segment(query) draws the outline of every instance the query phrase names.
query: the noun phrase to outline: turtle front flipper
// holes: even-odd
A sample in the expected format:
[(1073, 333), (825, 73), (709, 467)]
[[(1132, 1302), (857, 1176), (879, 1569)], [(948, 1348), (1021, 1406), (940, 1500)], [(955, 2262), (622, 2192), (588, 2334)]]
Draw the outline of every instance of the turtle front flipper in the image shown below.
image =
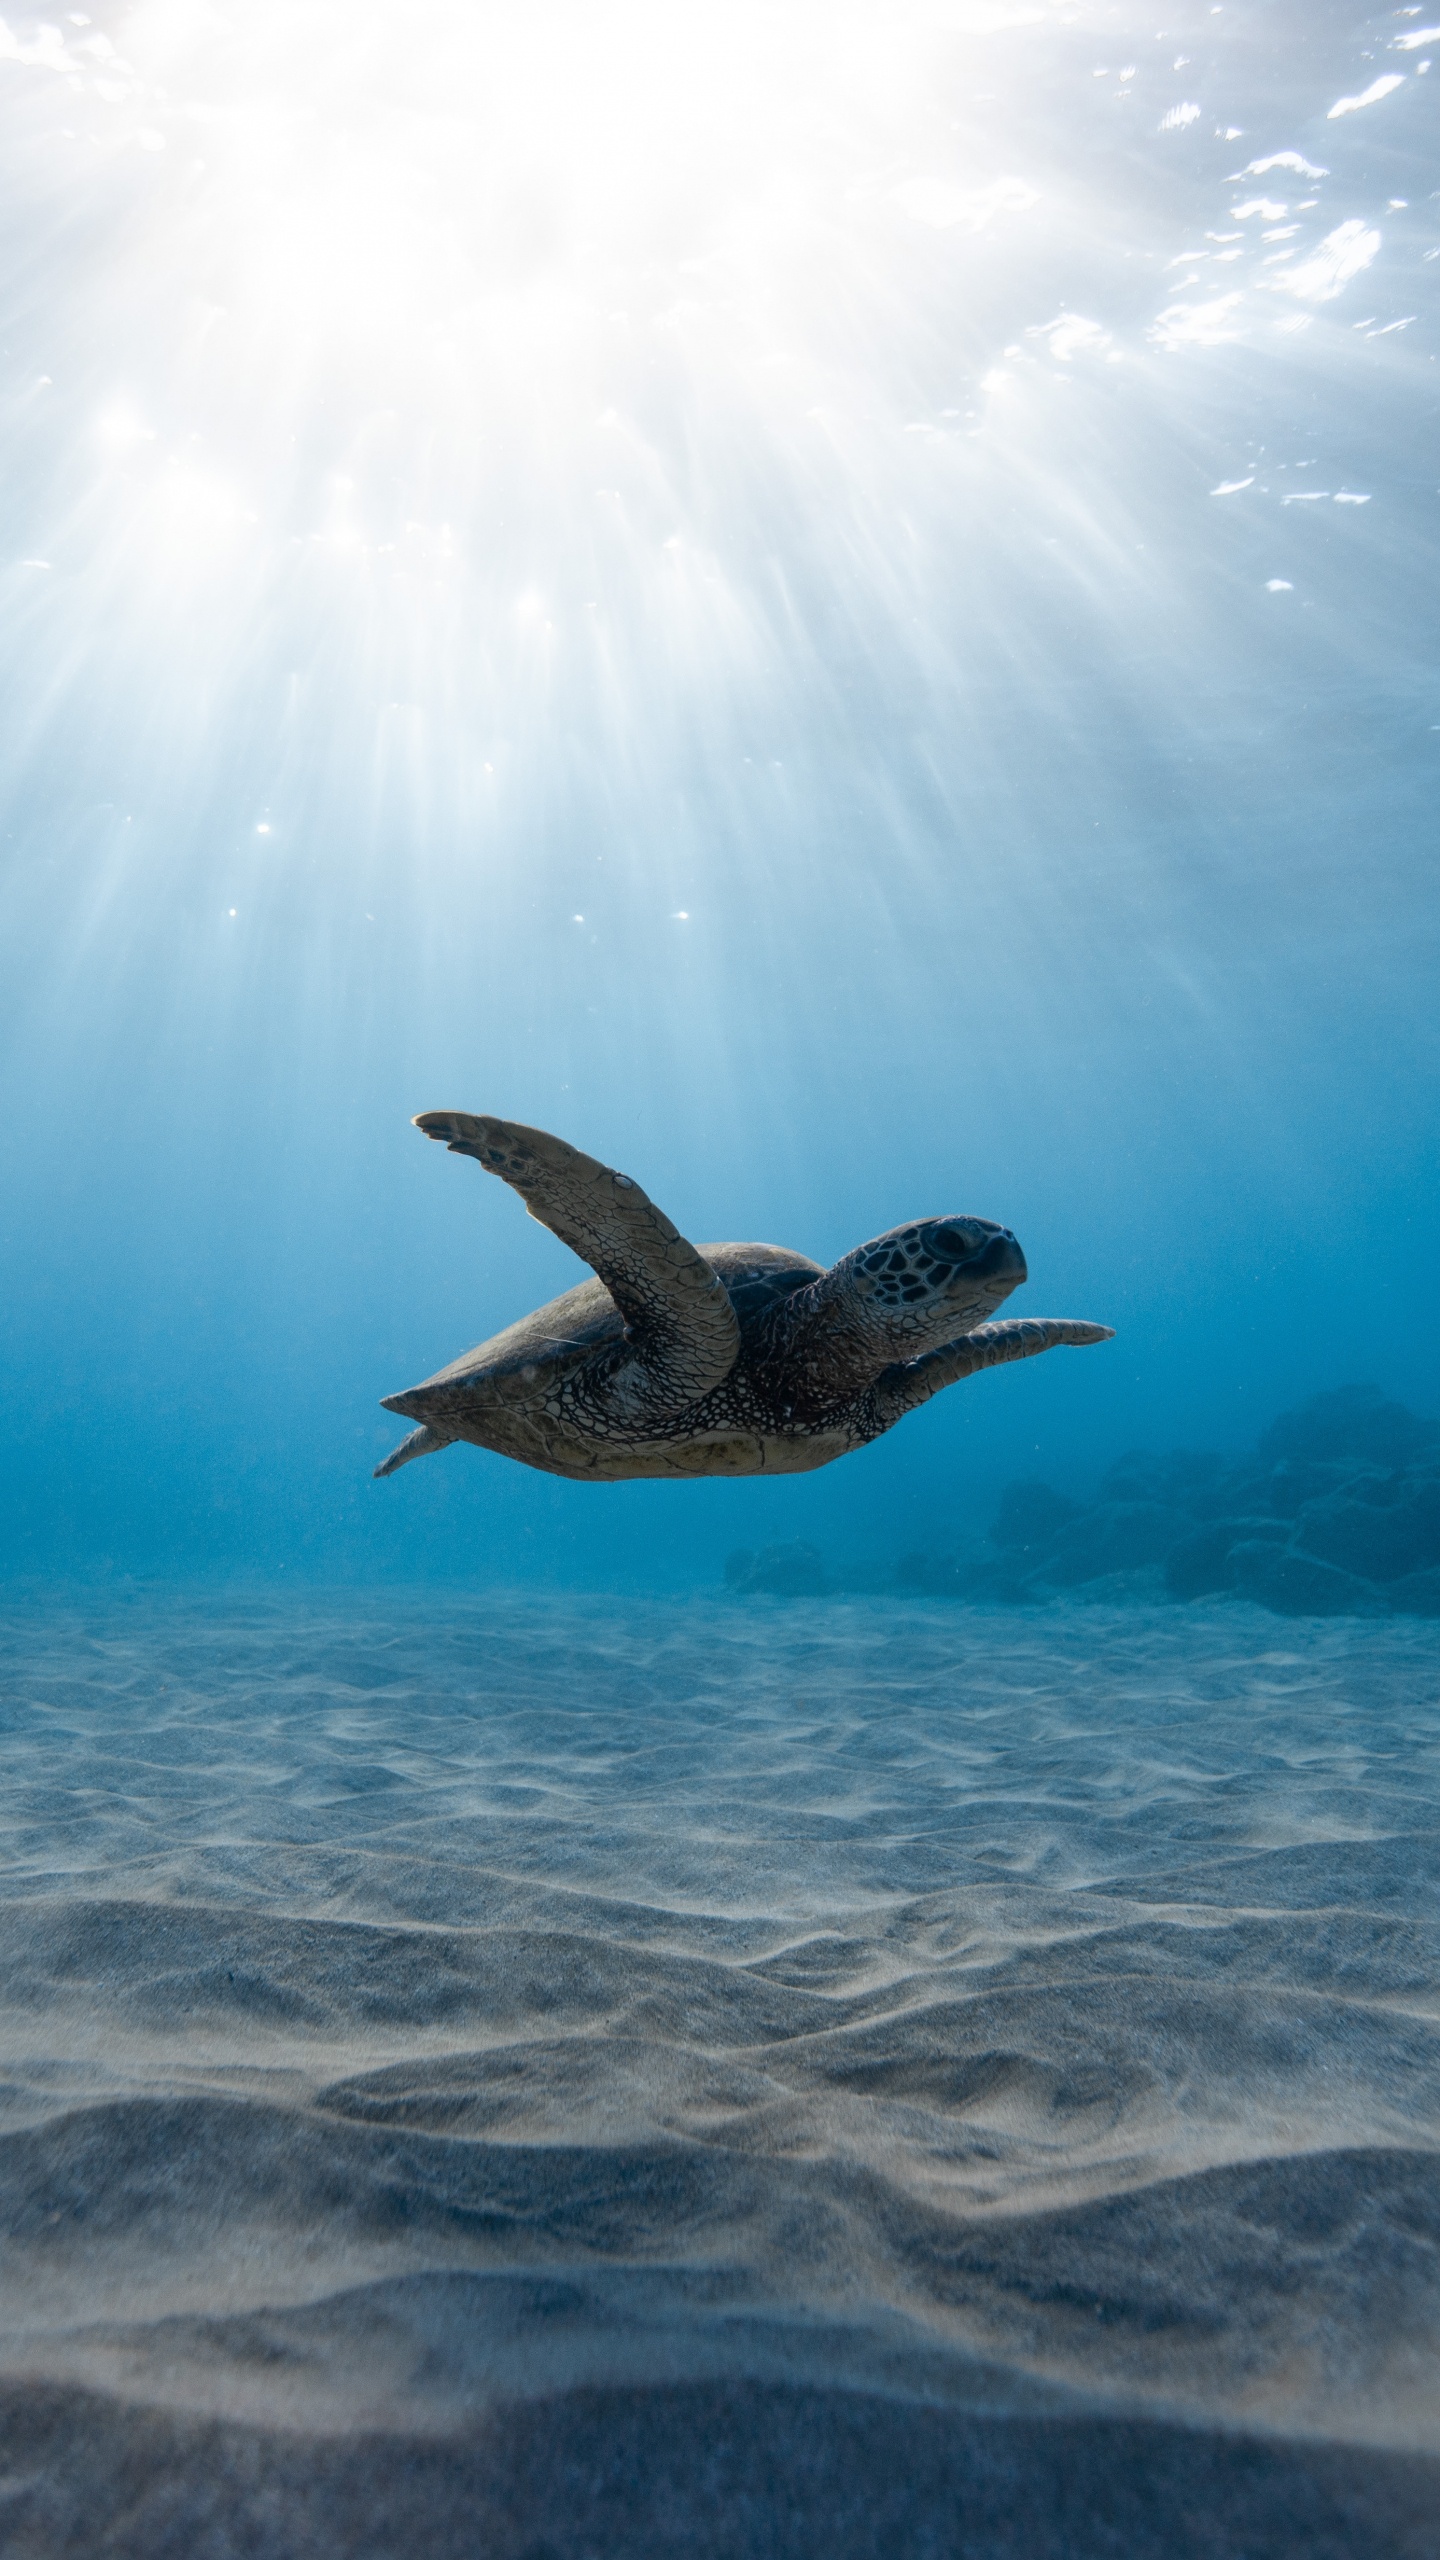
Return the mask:
[(1114, 1338), (1114, 1328), (1083, 1320), (1026, 1318), (1008, 1320), (984, 1326), (924, 1356), (887, 1367), (876, 1381), (871, 1395), (878, 1434), (943, 1389), (986, 1368), (1035, 1356), (1057, 1346), (1084, 1347)]
[(590, 1266), (614, 1300), (626, 1326), (624, 1345), (596, 1357), (606, 1371), (606, 1388), (635, 1414), (677, 1411), (707, 1395), (732, 1369), (741, 1343), (738, 1320), (720, 1275), (632, 1180), (547, 1132), (486, 1116), (433, 1110), (415, 1117), (423, 1134), (475, 1159), (519, 1192), (529, 1212)]

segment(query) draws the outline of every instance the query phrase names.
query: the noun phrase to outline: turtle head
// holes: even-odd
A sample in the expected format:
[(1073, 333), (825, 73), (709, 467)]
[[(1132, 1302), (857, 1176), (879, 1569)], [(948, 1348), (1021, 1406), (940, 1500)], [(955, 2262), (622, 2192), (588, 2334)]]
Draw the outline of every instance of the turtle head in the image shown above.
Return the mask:
[(867, 1388), (883, 1369), (946, 1347), (986, 1322), (1027, 1276), (1025, 1258), (1013, 1233), (992, 1221), (961, 1215), (913, 1221), (863, 1244), (787, 1301), (777, 1323), (777, 1337), (797, 1406), (820, 1412)]
[(1024, 1255), (1013, 1233), (989, 1220), (958, 1215), (911, 1222), (863, 1245), (834, 1268), (837, 1277), (844, 1273), (857, 1305), (885, 1340), (892, 1358), (912, 1357), (955, 1339), (981, 1325), (1028, 1276)]

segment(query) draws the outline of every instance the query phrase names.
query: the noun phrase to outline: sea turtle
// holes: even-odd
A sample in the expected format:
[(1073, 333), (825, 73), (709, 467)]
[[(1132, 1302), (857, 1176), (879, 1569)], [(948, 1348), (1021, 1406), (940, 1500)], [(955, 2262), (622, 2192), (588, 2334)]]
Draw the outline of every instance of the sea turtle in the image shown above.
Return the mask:
[(383, 1405), (419, 1425), (374, 1471), (378, 1477), (461, 1439), (555, 1474), (585, 1481), (809, 1471), (867, 1444), (944, 1386), (998, 1363), (1111, 1338), (1111, 1327), (1071, 1320), (985, 1321), (1027, 1275), (1023, 1253), (1009, 1229), (968, 1215), (931, 1218), (901, 1226), (854, 1250), (828, 1271), (799, 1253), (765, 1244), (691, 1245), (633, 1181), (546, 1132), (495, 1118), (432, 1110), (413, 1125), (510, 1183), (536, 1218), (590, 1265), (595, 1275)]

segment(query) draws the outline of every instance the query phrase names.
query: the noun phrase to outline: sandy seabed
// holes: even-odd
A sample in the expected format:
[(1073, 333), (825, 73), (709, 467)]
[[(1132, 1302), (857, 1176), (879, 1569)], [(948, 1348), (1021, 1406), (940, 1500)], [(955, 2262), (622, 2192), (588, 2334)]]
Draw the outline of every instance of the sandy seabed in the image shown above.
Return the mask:
[(737, 2560), (1062, 2560), (1440, 2554), (1440, 1629), (1422, 1622), (1283, 1624), (1250, 1609), (993, 1612), (920, 1604), (757, 1606), (419, 1595), (26, 1601), (3, 1617), (0, 2550), (9, 2555), (585, 2560), (681, 2553)]

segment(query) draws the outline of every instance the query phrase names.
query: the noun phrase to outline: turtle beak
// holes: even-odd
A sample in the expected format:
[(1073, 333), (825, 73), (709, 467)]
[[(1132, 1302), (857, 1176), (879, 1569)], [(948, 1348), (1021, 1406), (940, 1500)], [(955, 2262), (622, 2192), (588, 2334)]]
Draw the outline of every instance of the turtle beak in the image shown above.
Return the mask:
[(976, 1277), (989, 1282), (1002, 1282), (1007, 1292), (1024, 1283), (1028, 1277), (1028, 1269), (1023, 1251), (1013, 1233), (1001, 1228), (986, 1246), (972, 1267)]

